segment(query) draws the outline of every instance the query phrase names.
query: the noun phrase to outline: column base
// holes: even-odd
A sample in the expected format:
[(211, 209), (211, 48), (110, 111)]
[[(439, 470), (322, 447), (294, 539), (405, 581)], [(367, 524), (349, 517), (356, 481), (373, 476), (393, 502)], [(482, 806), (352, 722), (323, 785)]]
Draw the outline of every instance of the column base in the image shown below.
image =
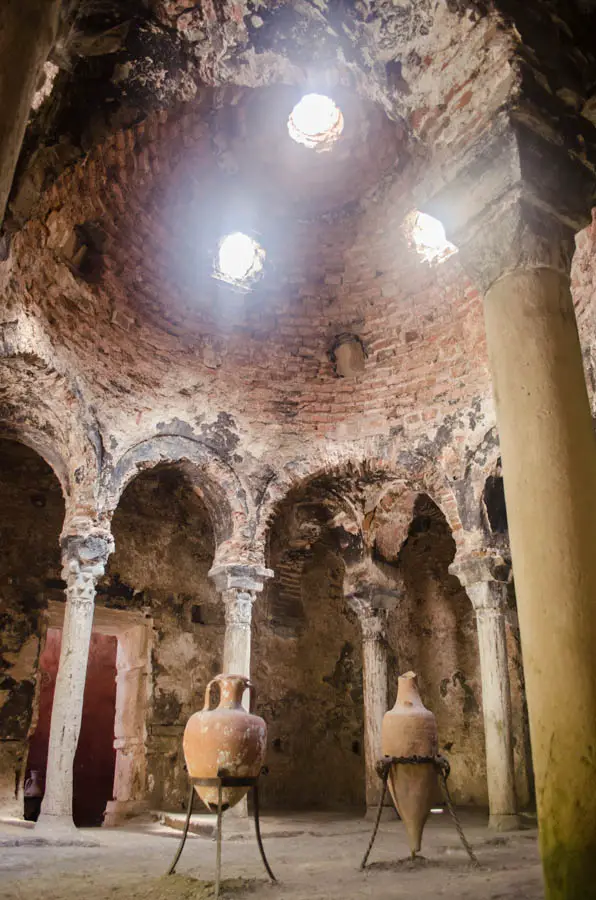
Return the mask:
[(54, 815), (44, 814), (43, 811), (35, 824), (34, 832), (36, 837), (54, 844), (93, 846), (98, 846), (97, 842), (89, 839), (75, 825), (71, 815)]
[(128, 800), (124, 801), (114, 800), (110, 800), (106, 805), (102, 826), (105, 827), (116, 827), (125, 823), (132, 818), (142, 815), (148, 811), (148, 802), (144, 800)]
[(521, 817), (516, 814), (490, 814), (489, 819), (488, 828), (493, 831), (502, 832), (515, 831), (521, 829)]

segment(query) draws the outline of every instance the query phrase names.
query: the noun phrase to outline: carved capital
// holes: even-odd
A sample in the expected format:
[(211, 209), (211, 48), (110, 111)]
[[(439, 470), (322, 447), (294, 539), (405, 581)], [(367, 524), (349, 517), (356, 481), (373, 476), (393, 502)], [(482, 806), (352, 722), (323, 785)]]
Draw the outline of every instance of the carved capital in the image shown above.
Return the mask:
[(252, 609), (255, 598), (255, 593), (251, 591), (231, 589), (223, 592), (223, 596), (225, 607), (225, 622), (227, 627), (250, 629), (252, 618)]
[(449, 567), (449, 574), (457, 577), (462, 585), (467, 588), (478, 583), (492, 582), (509, 583), (512, 579), (512, 572), (510, 564), (499, 555), (492, 553), (484, 553), (480, 552), (461, 557), (457, 557)]
[(405, 593), (405, 589), (401, 572), (397, 567), (376, 561), (367, 553), (351, 564), (346, 565), (343, 585), (344, 595), (349, 603), (352, 599), (355, 604), (364, 603), (374, 609), (393, 609)]
[(258, 565), (237, 563), (215, 566), (209, 571), (209, 576), (213, 581), (218, 591), (225, 592), (232, 590), (238, 590), (252, 592), (261, 592), (264, 587), (265, 580), (272, 578), (274, 574), (273, 570)]
[(83, 535), (69, 534), (62, 539), (62, 576), (66, 584), (68, 603), (93, 605), (95, 601), (95, 587), (99, 579), (103, 576), (110, 554), (114, 549), (114, 539), (109, 532), (91, 533)]
[(506, 585), (500, 582), (494, 581), (484, 581), (469, 585), (465, 588), (478, 617), (497, 617), (503, 615), (506, 605)]
[(95, 594), (95, 588), (98, 580), (103, 576), (108, 559), (114, 548), (113, 536), (108, 532), (81, 535), (70, 534), (64, 537), (62, 543), (62, 575), (67, 584), (67, 593), (69, 602), (90, 604), (94, 604)]
[(362, 632), (362, 637), (364, 642), (373, 641), (382, 641), (386, 639), (387, 631), (388, 609), (381, 607), (373, 607), (366, 597), (352, 595), (346, 598), (346, 602), (351, 610), (356, 613)]

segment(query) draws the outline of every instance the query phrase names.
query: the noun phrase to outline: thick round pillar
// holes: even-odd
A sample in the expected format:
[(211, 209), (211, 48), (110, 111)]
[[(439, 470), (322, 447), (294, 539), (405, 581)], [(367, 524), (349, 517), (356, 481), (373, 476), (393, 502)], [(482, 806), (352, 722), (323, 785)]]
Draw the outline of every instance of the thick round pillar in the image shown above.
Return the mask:
[(382, 785), (376, 770), (376, 764), (381, 756), (381, 732), (383, 718), (387, 710), (387, 646), (385, 638), (386, 614), (384, 610), (375, 610), (369, 615), (362, 615), (360, 619), (362, 628), (363, 650), (364, 741), (365, 758), (366, 798), (367, 809), (376, 808), (379, 802)]
[(497, 582), (480, 582), (466, 587), (475, 609), (476, 615), (481, 672), (487, 779), (489, 802), (489, 827), (499, 831), (513, 830), (519, 827), (516, 796), (512, 733), (511, 700), (503, 597), (505, 586)]
[(0, 108), (2, 112), (0, 128), (0, 225), (3, 218), (34, 95), (42, 67), (55, 41), (58, 24), (60, 5), (59, 0), (3, 0), (0, 4)]
[(518, 268), (495, 281), (485, 294), (486, 332), (496, 403), (528, 703), (547, 900), (580, 900), (592, 896), (596, 882), (596, 662), (596, 557), (593, 546), (596, 533), (596, 447), (568, 276), (552, 268)]
[(38, 822), (39, 827), (49, 826), (53, 830), (58, 826), (73, 828), (72, 812), (73, 766), (81, 725), (86, 674), (94, 611), (95, 587), (98, 579), (103, 575), (108, 557), (113, 548), (111, 537), (93, 535), (86, 537), (67, 537), (63, 554), (63, 577), (66, 582), (66, 606), (62, 636), (62, 645), (52, 710), (46, 777), (46, 789)]

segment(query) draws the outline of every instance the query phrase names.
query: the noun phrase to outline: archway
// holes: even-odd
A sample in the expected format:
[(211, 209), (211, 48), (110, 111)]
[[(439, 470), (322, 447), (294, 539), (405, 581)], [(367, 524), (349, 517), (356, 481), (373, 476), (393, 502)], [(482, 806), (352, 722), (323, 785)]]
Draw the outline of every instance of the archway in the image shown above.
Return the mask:
[(45, 630), (44, 612), (50, 599), (64, 601), (61, 577), (60, 536), (64, 518), (64, 501), (59, 481), (49, 464), (32, 449), (17, 441), (0, 439), (0, 545), (3, 551), (0, 557), (0, 807), (5, 814), (21, 817), (23, 813), (23, 784), (25, 779), (28, 739), (35, 726), (32, 722), (36, 705), (36, 689), (40, 648)]
[[(395, 649), (401, 673), (410, 669), (418, 673), (422, 700), (436, 715), (441, 751), (447, 755), (452, 766), (451, 787), (458, 803), (486, 805), (486, 782), (481, 687), (476, 629), (473, 608), (464, 590), (448, 570), (456, 549), (451, 530), (442, 512), (428, 494), (418, 494), (414, 501), (406, 539), (396, 557), (404, 582), (404, 596), (397, 609), (390, 614), (388, 625), (390, 643)], [(392, 682), (390, 700), (393, 704), (396, 681)], [(400, 674), (393, 670), (392, 679)]]
[(361, 813), (365, 807), (361, 630), (343, 597), (344, 564), (332, 532), (331, 496), (315, 487), (292, 490), (278, 508), (269, 536), (268, 562), (276, 576), (268, 585), (262, 599), (255, 604), (253, 642), (253, 676), (259, 695), (258, 707), (269, 724), (269, 773), (262, 786), (264, 808), (272, 810), (332, 810)]
[[(142, 680), (123, 702), (129, 705), (116, 741), (121, 751), (126, 747), (131, 765), (127, 773), (124, 759), (121, 772), (117, 763), (114, 802), (108, 811), (115, 821), (149, 803), (153, 809), (180, 810), (185, 807), (188, 787), (182, 751), (182, 734), (187, 719), (203, 702), (203, 690), (210, 679), (220, 671), (224, 636), (223, 606), (208, 576), (215, 555), (214, 527), (197, 482), (197, 471), (190, 462), (162, 464), (141, 472), (127, 484), (111, 522), (116, 548), (97, 592), (98, 610), (123, 611), (138, 617), (138, 624), (148, 629)], [(119, 637), (119, 659), (123, 646)], [(133, 721), (133, 732), (126, 730)]]

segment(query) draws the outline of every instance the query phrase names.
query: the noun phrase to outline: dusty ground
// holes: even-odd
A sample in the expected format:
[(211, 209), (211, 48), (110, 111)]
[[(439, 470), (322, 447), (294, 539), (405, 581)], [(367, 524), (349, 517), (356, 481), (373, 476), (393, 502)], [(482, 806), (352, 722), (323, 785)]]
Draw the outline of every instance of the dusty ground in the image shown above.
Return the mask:
[[(359, 900), (373, 897), (377, 900), (429, 900), (437, 897), (452, 900), (544, 900), (534, 829), (503, 836), (490, 836), (481, 818), (464, 817), (464, 827), (482, 865), (477, 869), (472, 868), (446, 816), (433, 817), (425, 833), (422, 859), (410, 864), (400, 822), (383, 822), (366, 872), (357, 870), (370, 836), (370, 824), (362, 820), (325, 815), (266, 818), (263, 829), (266, 849), (279, 884), (273, 885), (266, 880), (252, 833), (242, 835), (230, 820), (223, 848), (223, 895), (238, 900), (260, 896), (269, 900)], [(67, 846), (41, 842), (34, 831), (0, 825), (0, 896), (5, 900), (152, 900), (207, 900), (214, 895), (211, 882), (215, 860), (215, 841), (191, 834), (174, 877), (164, 876), (178, 844), (179, 832), (154, 824), (125, 829), (87, 829), (80, 833), (90, 846)]]

